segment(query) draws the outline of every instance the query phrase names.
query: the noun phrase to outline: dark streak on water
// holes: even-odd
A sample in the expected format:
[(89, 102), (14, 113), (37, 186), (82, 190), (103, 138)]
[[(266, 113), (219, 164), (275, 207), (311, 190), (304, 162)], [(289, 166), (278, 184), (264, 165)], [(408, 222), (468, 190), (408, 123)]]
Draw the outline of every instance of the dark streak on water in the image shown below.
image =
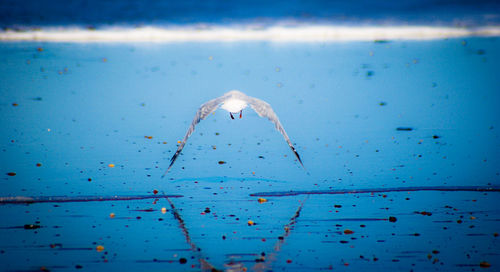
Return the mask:
[(306, 222), (310, 221), (319, 222), (325, 222), (344, 221), (388, 221), (388, 219), (386, 218), (339, 218), (337, 219), (303, 219), (302, 221)]
[(350, 189), (326, 190), (296, 191), (268, 192), (262, 192), (250, 194), (250, 196), (259, 197), (280, 197), (302, 195), (331, 194), (350, 194), (373, 193), (399, 192), (422, 191), (438, 191), (455, 192), (459, 191), (482, 192), (500, 192), (500, 186), (422, 186), (420, 187), (407, 187), (385, 188)]
[(139, 263), (173, 263), (178, 261), (176, 260), (163, 260), (157, 259), (153, 259), (151, 260), (137, 260), (134, 262)]
[(165, 195), (161, 196), (155, 195), (137, 195), (133, 196), (70, 196), (51, 196), (29, 197), (22, 196), (8, 197), (0, 197), (0, 204), (22, 204), (45, 203), (56, 203), (79, 202), (84, 202), (107, 201), (124, 201), (135, 200), (150, 199), (171, 198), (175, 198), (184, 197), (181, 195)]

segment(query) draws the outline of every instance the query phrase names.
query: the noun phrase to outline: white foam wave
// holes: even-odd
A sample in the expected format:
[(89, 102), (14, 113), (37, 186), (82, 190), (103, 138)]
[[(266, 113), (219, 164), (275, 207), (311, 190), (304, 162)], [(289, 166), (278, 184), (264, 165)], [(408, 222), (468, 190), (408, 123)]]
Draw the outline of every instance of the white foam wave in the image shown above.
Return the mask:
[(391, 40), (425, 40), (449, 38), (470, 37), (476, 36), (485, 37), (500, 36), (500, 26), (495, 26), (472, 28), (421, 26), (377, 26), (373, 27), (355, 26), (308, 25), (291, 27), (281, 26), (258, 27), (254, 26), (238, 27), (219, 26), (203, 27), (197, 26), (187, 27), (140, 27), (136, 28), (116, 27), (111, 27), (97, 30), (91, 29), (64, 27), (17, 31), (11, 30), (0, 31), (0, 41), (39, 41), (62, 42), (191, 42), (220, 41), (224, 42), (239, 41), (305, 42), (354, 41)]

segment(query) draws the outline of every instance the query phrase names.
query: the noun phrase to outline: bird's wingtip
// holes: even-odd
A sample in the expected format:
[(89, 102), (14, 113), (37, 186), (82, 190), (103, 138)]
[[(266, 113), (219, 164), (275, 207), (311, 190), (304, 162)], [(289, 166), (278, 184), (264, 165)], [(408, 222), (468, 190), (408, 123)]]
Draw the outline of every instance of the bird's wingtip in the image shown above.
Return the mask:
[(307, 170), (304, 165), (299, 155), (296, 151), (295, 149), (292, 149), (294, 152), (296, 156), (296, 157), (298, 160), (300, 164), (304, 169), (304, 170), (308, 171)]
[(308, 173), (309, 173), (307, 169), (299, 159), (299, 161), (303, 169)]

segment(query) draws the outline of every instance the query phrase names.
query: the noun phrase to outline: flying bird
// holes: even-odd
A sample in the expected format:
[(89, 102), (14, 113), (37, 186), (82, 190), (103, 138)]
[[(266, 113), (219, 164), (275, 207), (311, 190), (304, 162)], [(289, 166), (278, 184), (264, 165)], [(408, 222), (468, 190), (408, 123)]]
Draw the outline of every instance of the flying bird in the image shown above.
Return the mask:
[(166, 175), (171, 168), (184, 147), (187, 140), (193, 132), (197, 124), (220, 106), (224, 110), (228, 111), (231, 119), (235, 119), (234, 115), (239, 115), (239, 118), (242, 118), (242, 110), (249, 106), (261, 117), (265, 117), (274, 123), (275, 127), (282, 135), (294, 153), (300, 164), (304, 167), (299, 155), (290, 140), (279, 120), (278, 117), (268, 103), (264, 101), (247, 95), (237, 90), (232, 90), (217, 98), (211, 100), (201, 105), (196, 114), (185, 136), (179, 146), (176, 152), (171, 159), (170, 165), (165, 173), (162, 177)]

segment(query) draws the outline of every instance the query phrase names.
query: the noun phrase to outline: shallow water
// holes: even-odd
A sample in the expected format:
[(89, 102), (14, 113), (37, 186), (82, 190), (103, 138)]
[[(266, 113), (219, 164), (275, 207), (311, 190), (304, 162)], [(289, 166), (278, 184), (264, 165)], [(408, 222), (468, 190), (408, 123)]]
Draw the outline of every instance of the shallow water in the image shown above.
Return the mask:
[[(268, 42), (200, 43), (77, 44), (25, 42), (0, 44), (0, 141), (1, 197), (25, 196), (40, 197), (63, 196), (68, 202), (5, 204), (0, 205), (0, 270), (48, 270), (87, 269), (198, 270), (206, 268), (245, 267), (256, 271), (277, 270), (364, 269), (433, 270), (477, 270), (484, 261), (494, 269), (500, 266), (498, 237), (500, 214), (497, 192), (455, 191), (419, 191), (273, 196), (273, 192), (346, 190), (438, 186), (453, 188), (460, 186), (500, 186), (499, 132), (500, 118), (497, 65), (500, 60), (497, 37), (410, 42), (406, 41), (313, 43), (272, 43)], [(199, 105), (234, 88), (270, 103), (301, 156), (305, 169), (297, 162), (283, 138), (270, 122), (245, 109), (242, 119), (231, 120), (226, 111), (219, 110), (200, 123), (167, 177), (161, 178)], [(89, 196), (155, 196), (159, 199), (71, 202)], [(264, 197), (268, 202), (258, 203), (258, 197)], [(162, 194), (183, 196), (165, 198)]]

